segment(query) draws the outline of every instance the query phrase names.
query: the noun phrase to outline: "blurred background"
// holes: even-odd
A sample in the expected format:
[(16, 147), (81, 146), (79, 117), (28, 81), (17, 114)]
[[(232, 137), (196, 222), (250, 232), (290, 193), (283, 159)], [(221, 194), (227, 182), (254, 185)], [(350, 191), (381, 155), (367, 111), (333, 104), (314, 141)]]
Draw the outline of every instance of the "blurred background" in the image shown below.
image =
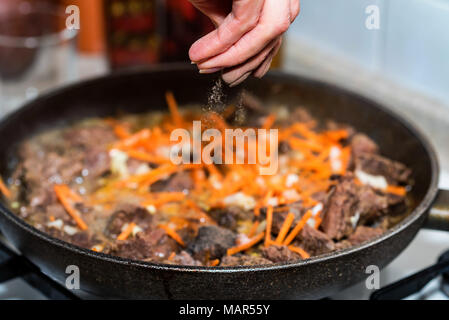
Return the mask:
[[(449, 121), (449, 0), (301, 0), (301, 14), (288, 32), (282, 49), (272, 66), (289, 72), (329, 82), (359, 93), (379, 102), (401, 114), (423, 131), (436, 146), (443, 171), (439, 186), (449, 188), (449, 145), (448, 141)], [(171, 62), (188, 62), (188, 49), (195, 40), (212, 30), (211, 22), (184, 0), (0, 0), (0, 118), (20, 107), (24, 102), (63, 85), (125, 68)], [(387, 283), (427, 266), (447, 247), (449, 235), (422, 230), (410, 247), (389, 267), (383, 273), (382, 282)], [(80, 29), (68, 30), (66, 26), (67, 19), (73, 11), (66, 12), (66, 8), (75, 4), (80, 11)], [(29, 296), (19, 287), (0, 287), (0, 297)], [(340, 297), (364, 297), (359, 293), (349, 290)]]

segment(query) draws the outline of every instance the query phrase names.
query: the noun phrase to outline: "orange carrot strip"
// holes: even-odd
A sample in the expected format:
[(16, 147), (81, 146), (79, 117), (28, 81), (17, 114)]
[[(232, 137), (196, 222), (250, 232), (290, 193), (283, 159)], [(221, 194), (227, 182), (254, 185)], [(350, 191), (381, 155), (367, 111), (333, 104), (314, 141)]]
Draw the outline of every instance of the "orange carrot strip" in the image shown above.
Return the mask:
[(68, 199), (66, 195), (66, 191), (64, 187), (65, 186), (55, 185), (54, 190), (58, 199), (61, 203), (69, 215), (74, 219), (78, 226), (81, 230), (87, 230), (88, 228), (84, 221), (82, 219), (79, 215), (77, 211), (69, 204)]
[(263, 125), (262, 126), (263, 129), (270, 129), (272, 127), (276, 120), (276, 116), (274, 114), (270, 114), (265, 120)]
[(227, 255), (233, 255), (239, 252), (244, 251), (249, 249), (259, 242), (264, 238), (264, 232), (261, 232), (249, 241), (245, 243), (228, 249), (227, 251)]
[(170, 228), (169, 226), (165, 225), (159, 225), (159, 227), (163, 229), (166, 233), (169, 236), (173, 239), (179, 244), (184, 247), (185, 247), (185, 243), (176, 231)]
[(116, 148), (121, 149), (125, 148), (130, 148), (134, 146), (143, 140), (149, 139), (151, 135), (151, 131), (148, 129), (144, 129), (140, 131), (139, 131), (120, 141), (113, 146)]
[(10, 190), (8, 188), (4, 183), (2, 178), (0, 176), (0, 191), (5, 197), (9, 199), (12, 195)]
[(292, 246), (288, 246), (289, 249), (294, 252), (300, 254), (303, 259), (307, 259), (310, 258), (310, 254), (306, 252), (306, 251), (299, 247)]
[(266, 219), (266, 223), (265, 242), (264, 244), (266, 248), (267, 247), (271, 244), (271, 233), (273, 214), (273, 208), (274, 207), (270, 206), (267, 208)]
[(406, 188), (399, 186), (394, 186), (390, 185), (384, 190), (388, 193), (400, 196), (404, 196), (408, 193), (407, 192)]
[(135, 159), (147, 162), (158, 164), (165, 164), (170, 162), (170, 159), (158, 156), (153, 155), (148, 153), (136, 150), (130, 150), (126, 151), (126, 153), (129, 157)]
[(129, 138), (131, 135), (128, 130), (128, 129), (123, 126), (119, 124), (115, 124), (117, 125), (114, 125), (114, 132), (118, 138), (123, 139)]
[(131, 234), (133, 230), (136, 225), (134, 222), (132, 222), (128, 224), (128, 225), (125, 229), (117, 238), (117, 240), (121, 240), (122, 241), (127, 239)]
[(280, 231), (275, 241), (276, 244), (281, 245), (285, 238), (293, 222), (295, 217), (293, 213), (290, 212), (285, 219)]
[(172, 261), (176, 255), (175, 251), (174, 253), (173, 251), (168, 258), (169, 261)]
[(209, 261), (208, 266), (213, 267), (217, 266), (220, 262), (220, 261), (219, 259), (216, 259)]
[(79, 195), (74, 192), (66, 185), (58, 185), (58, 188), (64, 193), (66, 197), (76, 202), (83, 202), (83, 200)]
[(283, 245), (289, 245), (299, 233), (303, 228), (307, 222), (312, 216), (313, 215), (311, 210), (309, 210), (301, 219), (290, 233), (285, 240), (284, 239)]
[(166, 95), (166, 101), (168, 106), (174, 122), (176, 126), (181, 127), (183, 121), (181, 116), (179, 112), (178, 105), (174, 96), (172, 92), (171, 91), (167, 91), (165, 97)]
[(169, 202), (177, 202), (183, 200), (185, 197), (187, 195), (181, 192), (168, 192), (166, 193), (160, 193), (154, 194), (154, 199), (149, 200), (142, 203), (143, 206), (150, 206), (148, 205), (159, 206), (165, 204)]
[(292, 137), (288, 139), (290, 146), (294, 149), (309, 149), (313, 151), (320, 152), (323, 150), (323, 146), (319, 144), (309, 140), (305, 140), (293, 137)]
[(318, 229), (322, 222), (322, 218), (318, 216), (316, 217), (315, 218), (315, 224), (314, 228), (317, 229)]
[(248, 237), (251, 238), (255, 233), (260, 223), (259, 220), (256, 220), (253, 224), (248, 234)]

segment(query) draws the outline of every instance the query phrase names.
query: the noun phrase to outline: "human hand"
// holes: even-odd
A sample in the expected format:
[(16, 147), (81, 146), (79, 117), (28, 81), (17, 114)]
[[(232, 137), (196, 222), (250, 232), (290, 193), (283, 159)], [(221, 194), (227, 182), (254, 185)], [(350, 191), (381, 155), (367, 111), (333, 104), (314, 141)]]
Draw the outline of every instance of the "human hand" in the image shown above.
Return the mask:
[(223, 79), (232, 86), (238, 85), (252, 74), (259, 78), (263, 77), (269, 70), (272, 60), (279, 50), (282, 42), (282, 36), (301, 11), (299, 0), (189, 0), (192, 4), (209, 17), (217, 27), (217, 29), (200, 39), (192, 45), (189, 53), (191, 61), (196, 63), (201, 73), (212, 73), (224, 70)]

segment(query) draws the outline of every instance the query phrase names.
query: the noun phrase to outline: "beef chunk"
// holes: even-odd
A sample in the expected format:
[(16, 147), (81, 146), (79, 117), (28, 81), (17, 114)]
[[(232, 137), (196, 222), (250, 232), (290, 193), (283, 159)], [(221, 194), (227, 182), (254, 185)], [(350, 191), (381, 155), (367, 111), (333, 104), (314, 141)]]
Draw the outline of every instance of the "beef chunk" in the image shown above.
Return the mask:
[(352, 151), (353, 155), (356, 157), (361, 154), (365, 153), (372, 154), (378, 154), (379, 152), (379, 148), (377, 144), (370, 138), (366, 135), (362, 133), (356, 133), (352, 138), (350, 144)]
[(374, 154), (362, 153), (355, 158), (355, 163), (356, 169), (361, 170), (369, 174), (373, 175), (377, 175), (384, 176), (387, 180), (389, 184), (395, 185), (408, 183), (411, 175), (411, 170), (403, 164), (399, 162), (393, 161), (379, 155)]
[(101, 176), (108, 172), (110, 168), (110, 159), (107, 148), (108, 145), (117, 139), (113, 131), (109, 126), (87, 126), (85, 127), (76, 127), (69, 130), (64, 133), (64, 137), (66, 140), (69, 148), (78, 149), (83, 151), (85, 155), (83, 162), (84, 169), (87, 169), (88, 175), (93, 178)]
[(221, 260), (220, 266), (242, 266), (263, 265), (272, 264), (272, 261), (269, 260), (262, 257), (249, 255), (245, 254), (238, 254), (240, 255), (226, 256)]
[(383, 234), (384, 230), (381, 228), (375, 228), (363, 226), (359, 226), (356, 230), (348, 239), (349, 242), (353, 245), (355, 245), (363, 243)]
[(246, 211), (239, 207), (233, 206), (228, 207), (212, 209), (208, 212), (209, 216), (217, 222), (219, 226), (236, 231), (237, 226), (237, 222), (240, 220), (244, 220), (251, 219), (253, 215), (253, 211)]
[(327, 235), (333, 239), (339, 240), (346, 236), (348, 236), (353, 230), (351, 219), (356, 212), (358, 203), (357, 196), (357, 187), (351, 178), (347, 179), (343, 179), (341, 183), (336, 186), (329, 198), (325, 206), (323, 221), (321, 227)]
[(125, 258), (141, 260), (160, 261), (166, 260), (172, 252), (177, 251), (179, 247), (175, 241), (166, 235), (164, 230), (158, 228), (141, 232), (134, 237), (130, 239), (122, 241), (117, 241), (115, 244), (109, 245), (103, 251), (107, 253)]
[(169, 260), (165, 260), (164, 263), (171, 264), (179, 265), (194, 266), (202, 266), (201, 262), (194, 259), (188, 252), (183, 250), (179, 253), (175, 255), (173, 259)]
[(201, 261), (205, 261), (211, 259), (216, 259), (221, 257), (226, 254), (227, 249), (235, 245), (236, 235), (231, 231), (227, 229), (215, 226), (203, 226), (198, 230), (198, 234), (195, 240), (188, 245), (188, 250), (192, 253), (194, 258)]
[(122, 228), (125, 224), (133, 222), (137, 225), (144, 230), (151, 226), (152, 221), (152, 217), (147, 210), (141, 207), (129, 204), (125, 204), (118, 207), (114, 213), (111, 216), (107, 224), (105, 233), (114, 239), (122, 232)]
[(192, 190), (194, 187), (193, 179), (188, 171), (184, 171), (173, 174), (169, 178), (165, 180), (161, 180), (155, 183), (151, 187), (151, 192), (182, 192), (186, 190)]
[(301, 257), (297, 254), (293, 252), (286, 246), (275, 246), (273, 245), (262, 249), (262, 253), (263, 257), (275, 263), (279, 262), (283, 262), (297, 260), (301, 259)]
[(302, 230), (297, 237), (298, 242), (300, 247), (304, 249), (307, 252), (312, 255), (317, 255), (329, 252), (335, 250), (335, 244), (329, 236), (322, 232), (313, 228), (306, 224)]
[(88, 147), (101, 145), (105, 146), (110, 143), (111, 143), (117, 139), (112, 129), (108, 126), (90, 126), (74, 127), (68, 130), (64, 133), (64, 137), (71, 147), (77, 147), (88, 148)]
[(360, 187), (358, 192), (359, 202), (357, 207), (357, 211), (360, 215), (359, 224), (372, 223), (384, 215), (387, 211), (389, 205), (387, 197), (383, 195), (378, 193), (372, 188), (367, 186)]

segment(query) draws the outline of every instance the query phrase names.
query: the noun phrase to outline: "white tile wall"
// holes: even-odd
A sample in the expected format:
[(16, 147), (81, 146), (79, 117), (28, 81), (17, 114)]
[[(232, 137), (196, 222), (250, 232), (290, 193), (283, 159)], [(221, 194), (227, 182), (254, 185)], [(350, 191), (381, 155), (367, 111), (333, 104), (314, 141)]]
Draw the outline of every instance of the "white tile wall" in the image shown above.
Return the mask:
[[(302, 0), (302, 13), (289, 32), (289, 36), (305, 41), (325, 51), (348, 58), (372, 71), (380, 72), (414, 89), (420, 90), (449, 104), (449, 0)], [(367, 17), (365, 10), (367, 6), (373, 4), (378, 5), (381, 13), (381, 30), (368, 30), (365, 26), (365, 21)]]

